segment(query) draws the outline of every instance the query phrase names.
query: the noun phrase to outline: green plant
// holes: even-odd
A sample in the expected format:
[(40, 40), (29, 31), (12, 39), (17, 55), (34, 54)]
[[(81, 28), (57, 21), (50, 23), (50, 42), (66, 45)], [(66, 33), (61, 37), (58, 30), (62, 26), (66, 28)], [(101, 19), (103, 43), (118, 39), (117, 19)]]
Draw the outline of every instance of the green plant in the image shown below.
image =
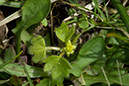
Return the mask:
[[(105, 0), (102, 5), (103, 9), (100, 6), (97, 0), (91, 0), (95, 4), (93, 12), (87, 8), (80, 6), (77, 0), (69, 0), (69, 2), (61, 1), (62, 2), (75, 7), (78, 9), (70, 8), (69, 11), (69, 16), (73, 17), (69, 20), (62, 22), (60, 26), (54, 30), (58, 43), (55, 43), (56, 46), (52, 46), (50, 41), (51, 39), (49, 34), (43, 37), (39, 35), (33, 35), (32, 30), (40, 21), (46, 28), (47, 24), (47, 19), (45, 18), (48, 14), (51, 5), (49, 0), (28, 0), (20, 3), (25, 3), (19, 12), (22, 12), (22, 17), (20, 21), (16, 27), (11, 31), (16, 35), (17, 41), (17, 45), (15, 50), (10, 46), (5, 53), (4, 62), (0, 59), (0, 71), (7, 73), (11, 75), (11, 77), (7, 75), (5, 80), (0, 80), (0, 84), (7, 83), (9, 80), (12, 84), (17, 85), (22, 84), (23, 86), (29, 84), (33, 86), (33, 78), (37, 78), (42, 77), (42, 80), (35, 86), (64, 86), (64, 81), (67, 80), (73, 83), (68, 85), (83, 85), (88, 86), (93, 85), (97, 86), (124, 85), (128, 85), (129, 74), (128, 73), (129, 68), (124, 66), (129, 64), (128, 57), (129, 46), (128, 21), (128, 15), (126, 12), (127, 9), (129, 9), (128, 7), (124, 8), (119, 0), (111, 0), (112, 3), (116, 3), (114, 4), (118, 11), (114, 14), (109, 14), (107, 8)], [(27, 65), (23, 60), (21, 65), (15, 64), (15, 59), (19, 60), (21, 58), (16, 58), (22, 53), (20, 48), (21, 44), (21, 40), (27, 46), (28, 52), (32, 56), (32, 60), (34, 64), (42, 65), (42, 67), (36, 67)], [(77, 40), (81, 39), (84, 41), (82, 36), (89, 32), (92, 31), (89, 37), (88, 41), (79, 44)], [(21, 82), (17, 77), (27, 77), (27, 82), (23, 84)], [(88, 16), (87, 13), (88, 11), (93, 17)], [(13, 82), (14, 78), (18, 80), (18, 82)], [(75, 16), (74, 13), (80, 13)], [(0, 4), (3, 4), (4, 0)], [(1, 73), (0, 77), (2, 77)]]

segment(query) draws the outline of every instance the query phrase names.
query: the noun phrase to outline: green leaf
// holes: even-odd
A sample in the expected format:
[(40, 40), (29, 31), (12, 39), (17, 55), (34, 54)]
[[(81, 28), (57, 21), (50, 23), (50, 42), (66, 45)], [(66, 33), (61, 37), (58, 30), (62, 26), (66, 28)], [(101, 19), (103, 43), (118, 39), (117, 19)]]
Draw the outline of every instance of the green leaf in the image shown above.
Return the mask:
[[(61, 69), (59, 65), (57, 64), (55, 65), (54, 66), (51, 73), (53, 79), (54, 79), (58, 78), (61, 74)], [(60, 64), (60, 63), (59, 62), (59, 64)]]
[[(96, 76), (90, 76), (86, 74), (83, 74), (83, 78), (84, 78), (86, 85), (84, 86), (89, 86), (93, 84), (103, 82), (103, 83), (107, 83), (107, 82), (102, 72), (100, 72), (100, 74)], [(120, 85), (121, 84), (119, 78), (119, 76), (114, 76), (107, 74), (106, 75), (108, 79), (110, 84), (111, 84), (115, 83)], [(129, 78), (129, 74), (126, 74), (121, 76), (122, 84), (122, 85), (127, 86), (129, 85), (129, 81), (128, 83)]]
[(71, 69), (71, 67), (69, 63), (65, 58), (61, 58), (59, 61), (64, 68)]
[(44, 69), (46, 71), (51, 71), (52, 77), (54, 79), (55, 79), (62, 75), (68, 77), (69, 73), (69, 69), (71, 69), (71, 67), (68, 61), (62, 57), (53, 55), (54, 56), (51, 56), (45, 59), (43, 62), (46, 63)]
[(67, 70), (72, 68), (71, 67), (67, 60), (63, 58), (62, 57), (59, 61), (60, 65), (59, 66), (61, 69), (64, 76), (68, 77), (69, 75), (69, 71)]
[(42, 62), (46, 63), (44, 69), (44, 71), (48, 71), (47, 72), (51, 70), (53, 70), (51, 69), (55, 66), (54, 65), (58, 64), (59, 58), (58, 56), (50, 56), (48, 57)]
[(48, 25), (47, 20), (46, 18), (42, 20), (41, 23), (46, 27)]
[[(26, 74), (25, 73), (22, 65), (14, 64), (15, 63), (11, 63), (5, 66), (1, 69), (0, 68), (0, 72), (5, 72), (11, 75), (14, 75), (18, 77), (26, 77)], [(26, 65), (26, 69), (27, 69), (29, 74), (31, 78), (42, 77), (48, 77), (49, 76), (48, 73), (45, 73), (42, 68), (30, 66), (28, 65)], [(0, 60), (0, 65), (3, 64), (2, 60), (1, 62)]]
[(67, 24), (64, 22), (62, 22), (61, 26), (55, 30), (56, 35), (60, 40), (64, 42), (68, 42), (69, 39), (70, 41), (70, 39), (75, 32), (75, 27), (74, 26), (70, 28), (68, 28)]
[(74, 38), (72, 42), (73, 45), (76, 44), (76, 43), (78, 39), (81, 35), (83, 33), (78, 33), (80, 34), (77, 34)]
[(1, 5), (8, 0), (0, 0), (0, 5)]
[(9, 61), (16, 56), (16, 54), (14, 48), (12, 46), (8, 48), (7, 49), (4, 55), (4, 61), (7, 62)]
[(69, 30), (68, 34), (67, 34), (65, 42), (68, 42), (69, 39), (70, 41), (70, 39), (75, 32), (75, 26), (72, 26)]
[(85, 29), (89, 27), (89, 23), (85, 20), (81, 20), (83, 21), (78, 21), (78, 24), (80, 28)]
[[(88, 75), (93, 75), (91, 76), (96, 75), (99, 73), (100, 73), (101, 69), (102, 71), (101, 67), (105, 67), (106, 64), (105, 64), (107, 60), (106, 56), (104, 55), (102, 58), (94, 62), (89, 65), (86, 66), (85, 71)], [(106, 69), (107, 69), (107, 68), (106, 67)], [(117, 70), (117, 72), (118, 72), (118, 71)]]
[(37, 86), (50, 86), (50, 79), (48, 78), (46, 78), (42, 80), (41, 79), (40, 84), (35, 85)]
[(29, 47), (29, 52), (30, 54), (34, 54), (33, 58), (32, 59), (34, 63), (39, 63), (40, 62), (41, 64), (46, 56), (45, 46), (45, 42), (42, 36), (35, 36), (37, 37), (33, 37), (31, 41), (31, 44), (34, 45)]
[(64, 75), (62, 73), (58, 78), (54, 79), (52, 79), (52, 86), (56, 86), (58, 84), (63, 83), (64, 79)]
[(5, 80), (9, 79), (10, 77), (10, 75), (4, 72), (0, 72), (0, 77)]
[[(10, 63), (18, 57), (22, 52), (22, 50), (19, 54), (7, 62), (0, 65), (0, 69), (1, 69)], [(4, 62), (1, 60), (0, 60), (1, 62), (0, 63)]]
[(19, 8), (26, 2), (24, 1), (12, 1), (8, 0), (10, 1), (5, 0), (7, 1), (3, 3), (2, 6), (6, 6), (10, 7)]
[(18, 54), (20, 52), (21, 38), (21, 34), (22, 30), (24, 30), (31, 26), (31, 25), (39, 23), (41, 21), (48, 15), (50, 8), (51, 5), (50, 0), (27, 0), (23, 6), (22, 9), (22, 19), (18, 25), (12, 30), (13, 32), (16, 36), (18, 41), (17, 40), (17, 45), (16, 50)]
[(47, 46), (51, 46), (51, 38), (49, 33), (45, 35), (44, 38), (46, 45)]
[(22, 10), (23, 10), (22, 13), (22, 19), (20, 23), (21, 25), (20, 26), (24, 24), (26, 24), (21, 28), (24, 29), (25, 29), (34, 24), (38, 23), (48, 15), (50, 8), (50, 4), (51, 6), (50, 0), (27, 0), (25, 4), (23, 5)]
[(7, 80), (0, 80), (0, 84), (3, 84), (9, 81), (9, 79)]
[(10, 81), (9, 82), (15, 86), (21, 85), (22, 84), (22, 80), (19, 78), (15, 76), (11, 76), (10, 79)]
[(101, 37), (96, 37), (94, 38), (93, 38), (83, 45), (79, 52), (78, 57), (78, 58), (75, 63), (72, 64), (72, 70), (70, 70), (71, 73), (78, 77), (80, 76), (82, 71), (86, 65), (90, 64), (95, 61), (100, 59), (101, 57), (102, 59), (104, 45), (103, 38)]
[[(113, 70), (117, 68), (116, 60), (118, 60), (120, 67), (124, 64), (126, 63), (127, 65), (129, 63), (128, 58), (128, 53), (129, 49), (123, 48), (121, 46), (125, 47), (129, 46), (126, 44), (125, 46), (121, 44), (119, 44), (117, 40), (113, 37), (109, 37), (111, 38), (107, 38), (106, 41), (107, 44), (106, 45), (105, 53), (107, 58), (108, 58), (108, 61), (106, 63), (106, 70), (111, 71), (115, 71)], [(118, 73), (114, 74), (117, 75), (117, 74)]]
[[(34, 38), (34, 35), (32, 33), (33, 29), (32, 31), (32, 28), (30, 28), (26, 30), (23, 30), (21, 34), (21, 39), (27, 47), (30, 46), (30, 42), (33, 36)], [(31, 31), (29, 30), (31, 29)]]
[(69, 32), (69, 29), (67, 25), (63, 22), (62, 23), (60, 27), (62, 28), (57, 28), (55, 31), (56, 35), (61, 41), (65, 42), (67, 36)]

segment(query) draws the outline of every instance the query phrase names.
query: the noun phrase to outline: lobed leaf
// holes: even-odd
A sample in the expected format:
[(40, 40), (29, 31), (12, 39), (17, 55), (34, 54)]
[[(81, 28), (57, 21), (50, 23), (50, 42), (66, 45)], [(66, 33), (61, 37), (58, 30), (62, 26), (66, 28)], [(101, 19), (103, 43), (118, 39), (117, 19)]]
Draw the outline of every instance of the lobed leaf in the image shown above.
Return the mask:
[(54, 79), (55, 79), (63, 75), (64, 76), (68, 77), (69, 73), (69, 69), (71, 69), (71, 67), (68, 61), (62, 57), (53, 55), (54, 56), (51, 56), (45, 59), (43, 62), (46, 63), (44, 69), (46, 71), (51, 71), (52, 77)]
[(31, 42), (33, 46), (30, 46), (29, 48), (29, 52), (30, 54), (34, 54), (33, 58), (32, 59), (34, 63), (39, 63), (40, 62), (41, 64), (46, 56), (45, 43), (44, 38), (43, 40), (42, 36), (35, 36), (37, 37), (33, 37), (31, 41)]
[[(61, 63), (59, 63), (55, 65), (52, 70), (51, 74), (53, 79), (55, 79), (59, 77), (61, 75), (62, 71), (59, 65)], [(65, 75), (64, 74), (64, 76), (65, 76)]]
[(51, 68), (55, 67), (53, 66), (57, 64), (59, 59), (58, 56), (50, 56), (48, 57), (42, 62), (46, 63), (44, 69), (44, 71), (48, 71), (47, 72), (51, 70), (53, 69)]

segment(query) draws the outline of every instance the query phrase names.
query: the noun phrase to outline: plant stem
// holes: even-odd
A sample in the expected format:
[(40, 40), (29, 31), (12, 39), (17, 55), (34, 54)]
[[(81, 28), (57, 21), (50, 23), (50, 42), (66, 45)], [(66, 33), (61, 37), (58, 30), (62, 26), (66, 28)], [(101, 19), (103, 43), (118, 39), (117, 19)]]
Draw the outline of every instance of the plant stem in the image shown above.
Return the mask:
[(58, 47), (46, 47), (46, 50), (54, 50), (59, 51), (62, 50)]
[(121, 86), (122, 86), (122, 83), (121, 76), (119, 68), (119, 64), (118, 60), (116, 60), (118, 72), (119, 74), (119, 78)]
[(108, 86), (110, 86), (110, 84), (105, 72), (103, 67), (101, 67), (103, 73), (107, 82)]
[(65, 53), (66, 52), (63, 52), (58, 56), (62, 57)]

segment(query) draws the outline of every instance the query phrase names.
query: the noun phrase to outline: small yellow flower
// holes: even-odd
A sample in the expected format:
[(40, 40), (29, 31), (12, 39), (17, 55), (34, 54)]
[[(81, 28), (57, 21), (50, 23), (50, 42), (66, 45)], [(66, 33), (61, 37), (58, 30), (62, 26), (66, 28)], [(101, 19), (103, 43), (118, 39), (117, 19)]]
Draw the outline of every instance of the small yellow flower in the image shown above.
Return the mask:
[(69, 55), (74, 53), (74, 48), (75, 50), (76, 46), (71, 44), (71, 41), (69, 40), (66, 45), (65, 50), (67, 54), (68, 57)]

